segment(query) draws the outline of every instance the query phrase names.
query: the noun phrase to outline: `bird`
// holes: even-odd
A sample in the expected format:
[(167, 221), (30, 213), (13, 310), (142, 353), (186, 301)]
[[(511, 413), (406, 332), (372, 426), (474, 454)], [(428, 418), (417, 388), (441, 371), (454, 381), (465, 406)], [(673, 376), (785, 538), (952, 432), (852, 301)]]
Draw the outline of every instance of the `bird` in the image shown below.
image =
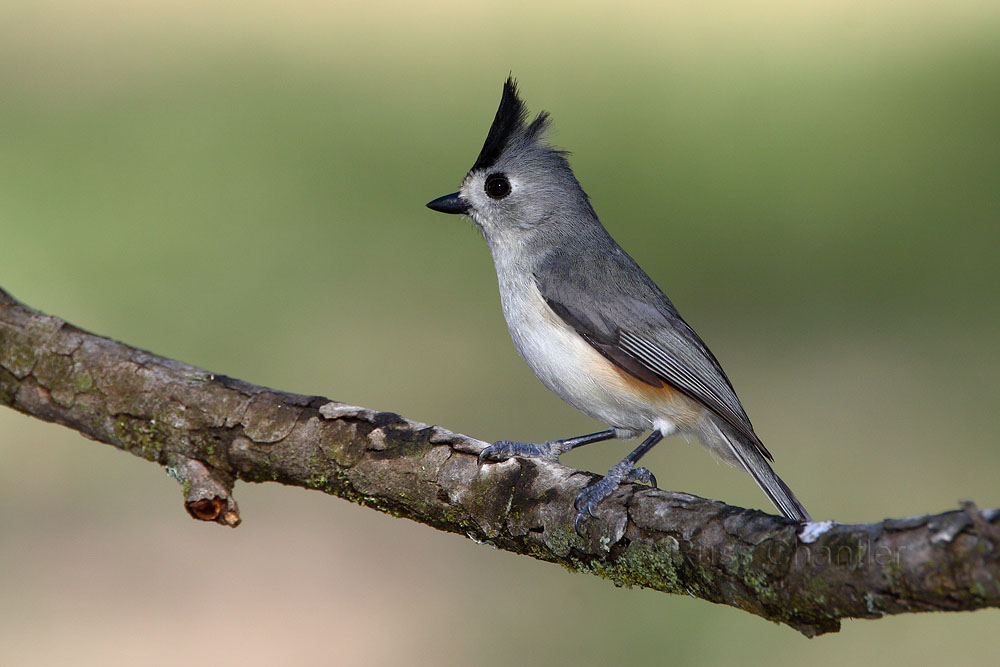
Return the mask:
[(484, 237), (495, 265), (503, 314), (516, 349), (543, 385), (579, 411), (609, 426), (605, 430), (580, 436), (538, 443), (500, 440), (484, 448), (479, 456), (480, 466), (518, 457), (552, 460), (577, 447), (618, 438), (631, 439), (650, 433), (634, 450), (575, 498), (575, 529), (579, 534), (599, 503), (628, 481), (656, 485), (655, 475), (636, 463), (662, 439), (673, 434), (696, 437), (719, 459), (747, 471), (783, 516), (798, 523), (812, 520), (804, 507), (771, 467), (773, 458), (756, 433), (720, 363), (659, 287), (606, 230), (569, 164), (567, 152), (550, 144), (546, 138), (551, 116), (542, 110), (531, 122), (512, 75), (504, 83), (500, 104), (479, 155), (457, 191), (425, 204), (434, 211), (467, 216)]

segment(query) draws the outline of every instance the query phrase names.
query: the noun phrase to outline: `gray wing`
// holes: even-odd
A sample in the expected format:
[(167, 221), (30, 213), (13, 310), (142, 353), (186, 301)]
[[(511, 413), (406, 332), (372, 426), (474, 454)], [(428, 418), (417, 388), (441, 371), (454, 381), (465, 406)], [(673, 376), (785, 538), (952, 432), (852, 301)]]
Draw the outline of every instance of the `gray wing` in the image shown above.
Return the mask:
[(665, 382), (706, 406), (726, 423), (756, 446), (763, 456), (772, 458), (757, 436), (728, 378), (715, 357), (700, 338), (680, 316), (670, 301), (625, 251), (612, 241), (613, 247), (598, 255), (576, 255), (566, 252), (549, 255), (534, 272), (537, 287), (549, 307), (605, 357), (633, 376), (654, 386), (660, 386)]

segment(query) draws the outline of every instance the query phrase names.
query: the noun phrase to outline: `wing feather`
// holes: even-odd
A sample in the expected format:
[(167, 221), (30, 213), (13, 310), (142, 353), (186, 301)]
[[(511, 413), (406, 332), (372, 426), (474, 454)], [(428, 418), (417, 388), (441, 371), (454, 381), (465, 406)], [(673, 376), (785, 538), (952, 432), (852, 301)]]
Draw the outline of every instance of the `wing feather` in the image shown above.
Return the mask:
[[(728, 378), (715, 357), (700, 338), (680, 316), (671, 302), (620, 247), (615, 245), (616, 252), (603, 258), (585, 257), (572, 258), (552, 257), (535, 276), (539, 291), (551, 309), (600, 353), (631, 375), (653, 386), (665, 382), (701, 403), (752, 444), (768, 459), (772, 458), (757, 436)], [(630, 276), (632, 281), (622, 281), (621, 276)]]

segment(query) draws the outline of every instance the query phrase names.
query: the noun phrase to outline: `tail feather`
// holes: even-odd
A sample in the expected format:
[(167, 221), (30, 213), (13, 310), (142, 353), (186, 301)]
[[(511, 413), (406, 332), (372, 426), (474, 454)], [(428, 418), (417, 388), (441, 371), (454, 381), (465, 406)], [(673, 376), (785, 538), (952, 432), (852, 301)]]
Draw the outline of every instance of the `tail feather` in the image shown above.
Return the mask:
[(787, 518), (801, 522), (811, 521), (809, 514), (787, 485), (781, 480), (758, 449), (751, 444), (745, 444), (742, 440), (735, 436), (719, 429), (722, 436), (736, 460), (753, 478), (779, 511)]

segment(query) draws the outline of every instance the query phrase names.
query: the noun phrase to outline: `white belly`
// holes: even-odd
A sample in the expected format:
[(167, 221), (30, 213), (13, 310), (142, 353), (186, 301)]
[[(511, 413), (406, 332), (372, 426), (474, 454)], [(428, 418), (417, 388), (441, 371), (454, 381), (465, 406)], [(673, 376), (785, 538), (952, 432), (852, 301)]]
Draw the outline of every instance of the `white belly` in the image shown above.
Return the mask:
[(550, 309), (542, 298), (530, 273), (519, 276), (500, 276), (501, 302), (510, 333), (517, 350), (545, 386), (582, 412), (614, 427), (625, 429), (647, 431), (669, 420), (672, 409), (656, 396), (650, 401), (650, 392), (636, 392), (623, 374)]

